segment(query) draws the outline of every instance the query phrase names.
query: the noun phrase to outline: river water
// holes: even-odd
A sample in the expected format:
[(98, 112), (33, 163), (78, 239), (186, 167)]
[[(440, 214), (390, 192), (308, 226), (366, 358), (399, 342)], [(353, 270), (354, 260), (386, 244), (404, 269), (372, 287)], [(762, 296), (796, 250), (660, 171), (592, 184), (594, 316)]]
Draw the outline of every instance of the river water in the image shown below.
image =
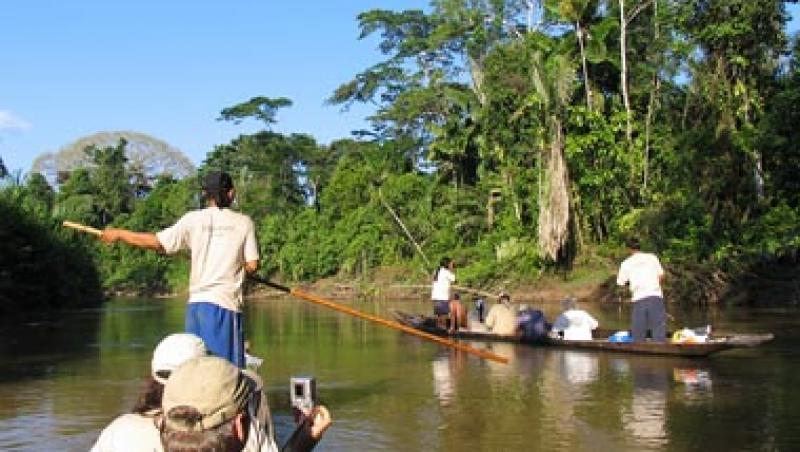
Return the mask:
[[(438, 345), (301, 301), (285, 298), (250, 302), (246, 312), (246, 330), (253, 354), (265, 359), (259, 373), (265, 378), (280, 443), (291, 431), (288, 383), (292, 375), (315, 375), (321, 401), (331, 409), (335, 422), (316, 450), (464, 451), (542, 450), (631, 451), (654, 450), (679, 451), (800, 450), (800, 311), (793, 309), (671, 310), (673, 326), (713, 324), (719, 331), (774, 332), (777, 340), (757, 348), (727, 351), (704, 359), (683, 359), (549, 349), (497, 343), (471, 344), (510, 358), (510, 365), (499, 364), (445, 349)], [(148, 368), (152, 350), (162, 336), (182, 329), (185, 303), (179, 300), (114, 299), (100, 309), (70, 313), (57, 320), (2, 327), (0, 334), (0, 451), (87, 450), (108, 422), (132, 406)], [(351, 307), (387, 318), (391, 309), (428, 313), (428, 303), (405, 302), (351, 302)], [(606, 328), (626, 328), (628, 312), (611, 305), (586, 305)], [(543, 307), (551, 320), (558, 310), (556, 305)]]

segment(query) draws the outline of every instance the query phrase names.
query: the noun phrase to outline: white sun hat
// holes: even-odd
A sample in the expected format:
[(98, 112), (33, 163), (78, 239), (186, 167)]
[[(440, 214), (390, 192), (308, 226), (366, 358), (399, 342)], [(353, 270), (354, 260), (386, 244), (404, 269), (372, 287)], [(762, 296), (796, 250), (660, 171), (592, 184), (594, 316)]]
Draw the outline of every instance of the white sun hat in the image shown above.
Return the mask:
[(161, 384), (165, 384), (171, 373), (181, 364), (190, 359), (208, 354), (207, 349), (202, 339), (195, 335), (190, 333), (176, 333), (168, 336), (161, 340), (154, 350), (151, 365), (152, 377)]

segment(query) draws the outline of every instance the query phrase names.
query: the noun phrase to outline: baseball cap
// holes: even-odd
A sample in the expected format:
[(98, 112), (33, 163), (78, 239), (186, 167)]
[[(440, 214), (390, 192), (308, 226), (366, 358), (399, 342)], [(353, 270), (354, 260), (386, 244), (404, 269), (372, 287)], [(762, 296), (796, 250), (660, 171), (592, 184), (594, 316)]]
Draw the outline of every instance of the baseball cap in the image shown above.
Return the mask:
[(203, 189), (209, 192), (216, 192), (233, 189), (233, 182), (231, 177), (228, 173), (220, 171), (210, 171), (203, 176), (201, 184)]
[(165, 384), (171, 373), (182, 363), (192, 358), (203, 356), (208, 354), (207, 349), (202, 339), (195, 335), (190, 333), (176, 333), (168, 336), (161, 340), (154, 350), (151, 365), (151, 370), (153, 378), (161, 384)]
[(638, 237), (628, 237), (625, 241), (626, 246), (630, 249), (639, 250), (641, 245), (640, 241)]
[[(233, 418), (239, 413), (244, 411), (250, 398), (259, 387), (258, 380), (252, 377), (247, 371), (243, 371), (224, 359), (210, 355), (190, 359), (175, 369), (165, 385), (162, 403), (165, 425), (170, 430), (186, 432), (208, 430), (223, 424)], [(177, 407), (189, 407), (197, 411), (198, 416), (179, 416), (171, 411)]]

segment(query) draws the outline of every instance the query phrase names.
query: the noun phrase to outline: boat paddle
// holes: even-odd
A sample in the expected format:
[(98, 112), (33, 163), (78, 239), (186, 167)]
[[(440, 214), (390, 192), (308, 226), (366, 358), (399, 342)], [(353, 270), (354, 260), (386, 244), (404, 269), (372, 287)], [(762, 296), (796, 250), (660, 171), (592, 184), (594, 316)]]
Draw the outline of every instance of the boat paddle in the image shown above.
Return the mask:
[[(487, 351), (478, 349), (455, 341), (424, 332), (402, 324), (364, 313), (354, 309), (314, 295), (306, 293), (298, 289), (285, 286), (275, 283), (257, 275), (249, 275), (250, 279), (257, 282), (304, 300), (341, 312), (419, 337), (483, 358), (505, 364), (509, 362), (508, 358), (497, 355)], [(99, 237), (103, 234), (99, 229), (69, 221), (64, 221), (63, 226), (94, 235)]]

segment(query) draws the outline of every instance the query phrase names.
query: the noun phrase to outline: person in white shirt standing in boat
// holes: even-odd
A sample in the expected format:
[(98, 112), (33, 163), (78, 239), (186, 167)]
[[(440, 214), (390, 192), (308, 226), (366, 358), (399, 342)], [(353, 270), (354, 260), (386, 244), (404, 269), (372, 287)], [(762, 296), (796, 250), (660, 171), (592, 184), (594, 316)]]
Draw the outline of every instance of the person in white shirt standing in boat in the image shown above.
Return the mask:
[(639, 240), (635, 238), (629, 238), (626, 243), (631, 255), (621, 263), (617, 278), (617, 283), (620, 287), (628, 283), (632, 294), (633, 304), (631, 334), (634, 342), (641, 342), (645, 340), (647, 331), (651, 332), (651, 340), (663, 343), (666, 339), (666, 313), (661, 284), (664, 278), (665, 274), (659, 260), (654, 254), (641, 252)]
[(202, 178), (202, 192), (207, 204), (206, 208), (187, 213), (172, 226), (155, 234), (108, 228), (102, 232), (101, 240), (107, 243), (119, 241), (138, 247), (172, 254), (188, 248), (191, 252), (190, 295), (186, 313), (186, 331), (200, 337), (212, 354), (226, 359), (241, 368), (245, 366), (243, 329), (242, 322), (242, 287), (246, 273), (257, 271), (259, 256), (253, 221), (247, 216), (229, 209), (235, 195), (232, 179), (226, 172), (211, 171)]
[(439, 266), (433, 275), (433, 280), (431, 296), (434, 306), (433, 312), (437, 320), (437, 326), (443, 329), (447, 328), (446, 319), (450, 315), (451, 285), (457, 280), (454, 273), (455, 263), (448, 257), (444, 257), (441, 261)]
[(563, 340), (592, 340), (592, 331), (598, 327), (598, 321), (587, 312), (577, 308), (575, 299), (571, 296), (562, 301), (562, 307), (566, 310), (557, 317), (552, 327), (552, 331), (556, 333), (563, 333)]

